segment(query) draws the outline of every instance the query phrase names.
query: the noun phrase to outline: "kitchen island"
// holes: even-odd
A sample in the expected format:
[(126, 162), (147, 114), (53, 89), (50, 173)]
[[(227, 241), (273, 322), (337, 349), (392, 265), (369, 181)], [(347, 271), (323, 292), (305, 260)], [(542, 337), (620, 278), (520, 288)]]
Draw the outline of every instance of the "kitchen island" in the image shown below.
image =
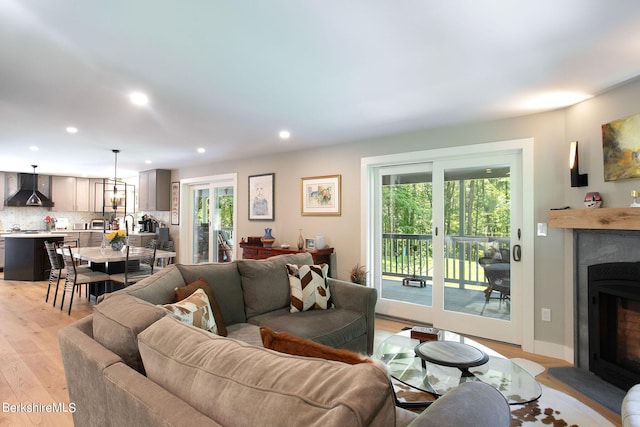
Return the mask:
[(45, 241), (54, 242), (59, 242), (64, 240), (67, 235), (61, 234), (55, 234), (45, 231), (38, 233), (23, 233), (17, 232), (4, 235), (5, 249), (4, 280), (32, 281), (48, 280), (50, 265), (44, 244)]

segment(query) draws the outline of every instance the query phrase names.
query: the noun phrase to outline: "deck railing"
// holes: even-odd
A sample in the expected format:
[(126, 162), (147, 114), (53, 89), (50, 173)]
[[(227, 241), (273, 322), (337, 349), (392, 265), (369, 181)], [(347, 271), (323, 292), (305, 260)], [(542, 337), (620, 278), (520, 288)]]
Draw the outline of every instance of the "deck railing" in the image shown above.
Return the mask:
[[(482, 267), (478, 263), (478, 259), (483, 256), (489, 256), (497, 250), (508, 256), (509, 241), (508, 237), (466, 236), (445, 236), (445, 259), (444, 270), (445, 282), (449, 284), (457, 284), (459, 288), (464, 288), (468, 285), (482, 285), (486, 284)], [(432, 280), (433, 256), (432, 235), (420, 234), (409, 234), (383, 233), (382, 250), (383, 275), (402, 277), (417, 277)]]

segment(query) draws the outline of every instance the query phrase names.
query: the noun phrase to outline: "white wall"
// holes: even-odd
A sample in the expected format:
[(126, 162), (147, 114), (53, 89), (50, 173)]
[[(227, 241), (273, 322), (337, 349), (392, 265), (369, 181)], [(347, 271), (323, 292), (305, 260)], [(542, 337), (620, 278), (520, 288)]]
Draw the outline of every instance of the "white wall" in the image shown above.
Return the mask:
[[(534, 137), (535, 193), (524, 197), (533, 197), (535, 209), (535, 222), (546, 222), (549, 208), (565, 206), (581, 207), (585, 191), (600, 191), (605, 198), (605, 206), (626, 206), (633, 183), (603, 183), (600, 124), (636, 113), (634, 101), (640, 94), (640, 82), (635, 81), (569, 109), (514, 118), (505, 120), (466, 124), (380, 137), (310, 150), (196, 166), (174, 171), (173, 180), (234, 172), (238, 172), (238, 237), (261, 236), (266, 226), (272, 228), (278, 244), (285, 242), (295, 245), (299, 227), (307, 238), (321, 233), (337, 253), (337, 277), (348, 280), (350, 267), (363, 260), (360, 251), (361, 236), (360, 199), (360, 158), (369, 156)], [(573, 339), (571, 326), (572, 278), (564, 264), (571, 265), (570, 253), (567, 249), (567, 235), (563, 231), (550, 229), (547, 237), (535, 237), (535, 245), (535, 306), (535, 338), (540, 352), (569, 359)], [(300, 177), (342, 174), (342, 215), (338, 217), (303, 217), (300, 213)], [(248, 221), (248, 176), (275, 172), (275, 222)], [(589, 173), (589, 188), (571, 189), (569, 184), (568, 155), (569, 141), (580, 140), (581, 173)], [(541, 322), (539, 314), (542, 307), (552, 309), (552, 322)], [(522, 248), (529, 249), (534, 245), (529, 243)]]

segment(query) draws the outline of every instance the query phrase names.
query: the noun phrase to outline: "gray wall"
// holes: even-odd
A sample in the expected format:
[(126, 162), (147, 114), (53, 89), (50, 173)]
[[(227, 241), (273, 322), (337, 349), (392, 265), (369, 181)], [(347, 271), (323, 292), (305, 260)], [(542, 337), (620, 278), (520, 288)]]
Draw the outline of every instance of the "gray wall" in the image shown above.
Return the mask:
[[(360, 158), (369, 156), (534, 137), (535, 193), (524, 197), (533, 198), (535, 222), (546, 222), (548, 209), (568, 205), (579, 208), (586, 191), (600, 191), (608, 207), (627, 206), (630, 201), (628, 195), (635, 183), (603, 183), (602, 155), (600, 124), (640, 112), (634, 100), (640, 96), (640, 81), (634, 81), (602, 95), (567, 109), (497, 121), (465, 124), (380, 137), (310, 150), (196, 166), (174, 171), (173, 180), (227, 173), (238, 173), (238, 233), (240, 237), (261, 236), (265, 227), (272, 227), (277, 245), (286, 242), (295, 245), (299, 227), (307, 238), (321, 233), (337, 252), (337, 277), (347, 279), (350, 268), (362, 259), (361, 249)], [(572, 344), (571, 314), (573, 281), (571, 253), (567, 249), (567, 236), (564, 231), (550, 229), (547, 237), (535, 237), (535, 338), (537, 342), (547, 343), (556, 356)], [(304, 217), (300, 215), (300, 177), (342, 174), (342, 215), (338, 217)], [(251, 175), (275, 172), (275, 222), (247, 221), (247, 177)], [(589, 173), (589, 188), (570, 189), (568, 165), (569, 141), (580, 140), (581, 173)], [(541, 322), (539, 314), (542, 307), (552, 309), (552, 322)]]

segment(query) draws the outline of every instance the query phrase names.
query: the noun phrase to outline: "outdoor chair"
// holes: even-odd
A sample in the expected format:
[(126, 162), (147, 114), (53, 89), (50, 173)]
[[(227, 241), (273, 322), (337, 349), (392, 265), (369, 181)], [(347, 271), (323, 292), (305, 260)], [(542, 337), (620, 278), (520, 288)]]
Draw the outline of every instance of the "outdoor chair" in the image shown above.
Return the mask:
[(483, 267), (485, 276), (488, 282), (488, 287), (484, 290), (485, 296), (485, 301), (481, 314), (483, 314), (487, 304), (490, 301), (492, 292), (498, 292), (499, 308), (501, 308), (502, 302), (510, 299), (510, 263), (501, 259), (497, 259), (488, 257), (482, 257), (477, 262)]

